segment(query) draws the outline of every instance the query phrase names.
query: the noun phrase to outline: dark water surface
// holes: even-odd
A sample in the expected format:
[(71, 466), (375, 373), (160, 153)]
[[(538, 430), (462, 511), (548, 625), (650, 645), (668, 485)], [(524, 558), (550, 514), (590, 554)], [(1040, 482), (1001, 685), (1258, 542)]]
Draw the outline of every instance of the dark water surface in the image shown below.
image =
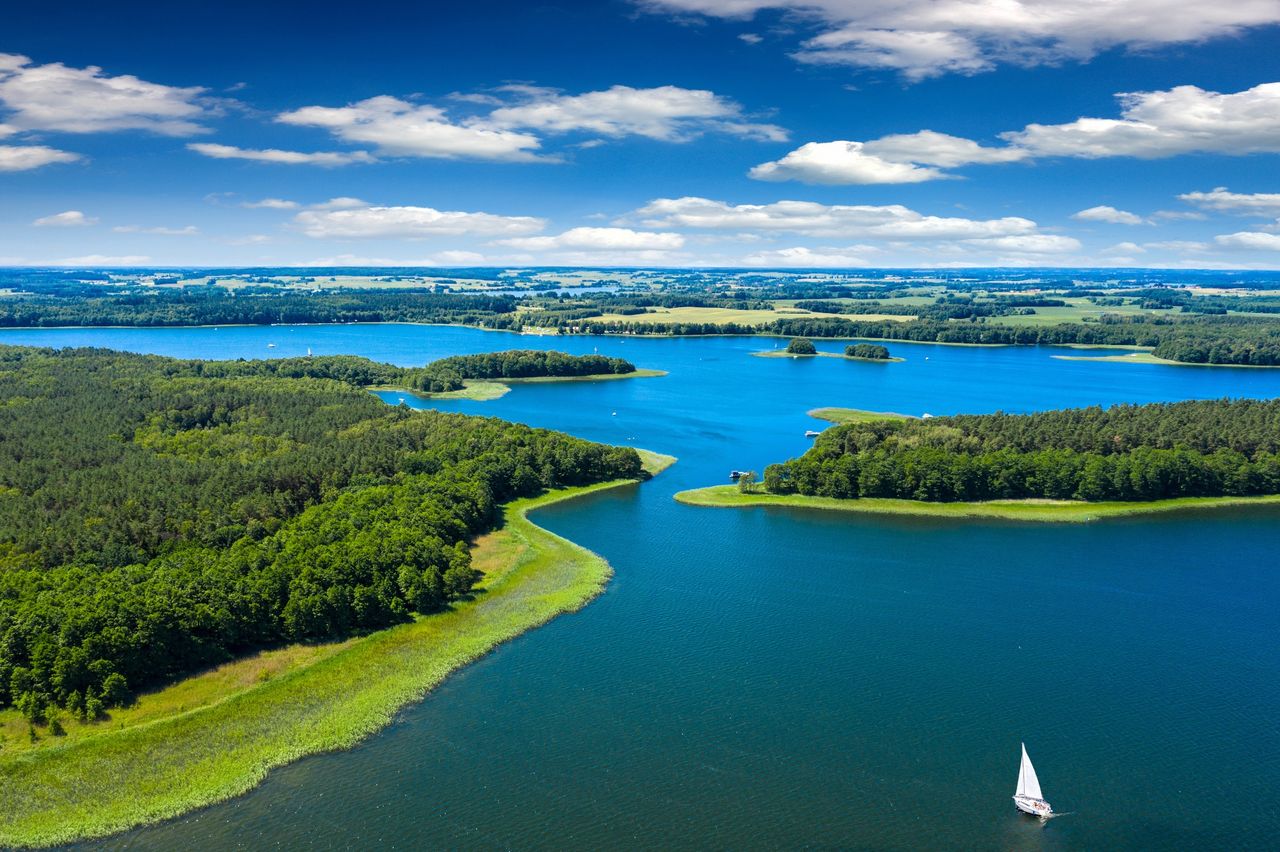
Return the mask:
[[(1211, 397), (1280, 395), (1280, 371), (1129, 365), (1052, 359), (1068, 350), (889, 344), (900, 364), (752, 358), (749, 353), (774, 343), (746, 338), (659, 340), (518, 337), (459, 328), (383, 325), (200, 329), (3, 331), (0, 343), (102, 346), (204, 359), (352, 353), (409, 365), (457, 353), (537, 347), (623, 356), (670, 376), (608, 382), (518, 386), (500, 401), (439, 404), (673, 454), (682, 461), (656, 480), (544, 509), (537, 522), (606, 556), (617, 573), (605, 594), (583, 611), (521, 637), (461, 672), (360, 747), (279, 768), (251, 794), (176, 821), (111, 838), (105, 848), (445, 848), (1262, 849), (1280, 845), (1280, 513), (1259, 508), (1057, 527), (761, 509), (740, 511), (679, 506), (670, 497), (676, 490), (724, 481), (729, 468), (756, 468), (804, 451), (809, 408), (830, 405), (937, 414)], [(1043, 825), (1013, 811), (1019, 740), (1026, 740), (1048, 800), (1067, 815)]]

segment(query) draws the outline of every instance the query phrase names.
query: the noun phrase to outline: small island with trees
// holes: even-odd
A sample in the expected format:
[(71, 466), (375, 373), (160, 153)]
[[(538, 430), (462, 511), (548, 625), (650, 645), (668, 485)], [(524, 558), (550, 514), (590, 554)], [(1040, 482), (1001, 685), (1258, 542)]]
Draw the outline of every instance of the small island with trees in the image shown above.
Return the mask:
[(1112, 515), (1182, 508), (1280, 501), (1280, 401), (1218, 400), (1057, 410), (1030, 414), (963, 415), (920, 419), (835, 408), (828, 417), (843, 424), (824, 431), (809, 451), (795, 459), (767, 466), (761, 481), (744, 489), (722, 486), (682, 492), (675, 498), (684, 503), (712, 506), (785, 505), (873, 512), (1077, 521)]
[(811, 339), (804, 337), (790, 339), (786, 348), (781, 350), (772, 350), (752, 353), (760, 357), (783, 358), (802, 358), (815, 357), (840, 358), (848, 360), (877, 362), (881, 363), (900, 362), (905, 359), (892, 356), (887, 347), (872, 343), (853, 343), (846, 346), (842, 354), (819, 351)]

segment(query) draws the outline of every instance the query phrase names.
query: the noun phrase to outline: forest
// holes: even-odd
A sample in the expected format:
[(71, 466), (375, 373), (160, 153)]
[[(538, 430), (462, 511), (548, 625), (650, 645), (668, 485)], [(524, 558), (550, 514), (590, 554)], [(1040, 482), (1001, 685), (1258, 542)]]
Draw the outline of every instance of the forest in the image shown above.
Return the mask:
[(100, 350), (0, 347), (0, 707), (14, 705), (35, 722), (62, 711), (90, 719), (144, 689), (252, 651), (288, 642), (346, 637), (440, 609), (473, 588), (468, 542), (495, 523), (497, 505), (550, 488), (637, 477), (641, 469), (637, 453), (494, 419), (386, 406), (361, 386), (400, 375), (402, 369), (352, 357), (202, 363)]
[(636, 372), (635, 365), (623, 359), (596, 355), (573, 356), (559, 351), (525, 350), (510, 350), (501, 352), (449, 357), (433, 362), (425, 367), (406, 370), (403, 381), (411, 388), (431, 392), (446, 392), (460, 389), (466, 379), (513, 379), (537, 377), (577, 377), (593, 375), (622, 375)]
[(968, 501), (1039, 498), (1097, 501), (1143, 501), (1199, 496), (1280, 494), (1280, 401), (1223, 400), (1056, 410), (1032, 414), (965, 415), (924, 419), (880, 419), (846, 424), (826, 430), (804, 456), (765, 468), (763, 486), (768, 492), (843, 498), (883, 497), (930, 501)]

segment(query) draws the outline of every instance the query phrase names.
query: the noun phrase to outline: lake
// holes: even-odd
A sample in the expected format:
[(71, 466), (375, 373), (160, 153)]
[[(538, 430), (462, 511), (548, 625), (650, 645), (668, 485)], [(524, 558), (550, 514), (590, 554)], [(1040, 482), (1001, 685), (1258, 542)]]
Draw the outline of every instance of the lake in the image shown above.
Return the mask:
[[(1280, 577), (1280, 511), (1262, 508), (1061, 526), (856, 515), (775, 509), (729, 510), (680, 506), (671, 495), (804, 452), (811, 408), (836, 405), (913, 414), (1004, 411), (1223, 396), (1280, 397), (1280, 371), (1120, 364), (1053, 359), (1072, 350), (887, 344), (902, 364), (752, 358), (780, 341), (737, 337), (662, 339), (528, 337), (453, 327), (352, 325), (175, 329), (67, 329), (0, 332), (0, 343), (101, 346), (184, 357), (223, 358), (348, 353), (410, 365), (453, 354), (531, 347), (620, 356), (670, 375), (612, 382), (518, 385), (501, 400), (434, 404), (678, 455), (680, 462), (657, 479), (544, 509), (537, 522), (606, 556), (617, 573), (605, 594), (586, 609), (519, 638), (454, 676), (387, 728), (350, 751), (309, 758), (276, 771), (253, 793), (183, 818), (93, 844), (94, 848), (633, 848), (1104, 849), (1271, 848), (1280, 827)], [(1025, 740), (1047, 797), (1063, 816), (1044, 824), (1016, 813), (1012, 804), (1020, 742)], [(819, 349), (839, 352), (844, 342), (818, 341)]]

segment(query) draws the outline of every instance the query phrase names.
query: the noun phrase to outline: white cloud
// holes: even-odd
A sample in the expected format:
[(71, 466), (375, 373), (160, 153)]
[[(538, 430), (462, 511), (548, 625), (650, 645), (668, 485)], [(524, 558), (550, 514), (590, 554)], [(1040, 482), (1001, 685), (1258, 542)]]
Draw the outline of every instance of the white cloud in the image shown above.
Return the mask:
[(760, 43), (764, 40), (760, 35), (752, 33), (742, 33), (737, 36), (738, 38), (745, 43), (751, 45), (755, 45)]
[(823, 31), (804, 43), (795, 55), (800, 61), (897, 70), (911, 80), (952, 72), (969, 74), (989, 70), (999, 63), (1026, 65), (1088, 60), (1100, 51), (1119, 46), (1143, 49), (1233, 35), (1251, 27), (1280, 22), (1280, 4), (1272, 0), (1233, 0), (1229, 3), (1188, 3), (1183, 0), (1062, 0), (640, 0), (651, 9), (744, 19), (763, 9), (782, 10), (812, 21)]
[(12, 54), (0, 54), (0, 103), (13, 113), (5, 118), (9, 127), (21, 130), (48, 130), (82, 133), (137, 129), (173, 136), (193, 135), (207, 130), (196, 122), (207, 112), (197, 101), (205, 90), (200, 87), (175, 87), (147, 82), (131, 75), (108, 76), (99, 67), (71, 68), (59, 63), (35, 65), (28, 58)]
[(1083, 245), (1075, 238), (1057, 235), (1043, 234), (1027, 234), (1000, 237), (966, 240), (967, 244), (980, 247), (1022, 254), (1055, 254), (1079, 251)]
[(1168, 90), (1119, 94), (1122, 118), (1081, 118), (1069, 123), (1055, 125), (1029, 124), (1022, 130), (1001, 134), (1002, 138), (1038, 157), (1055, 156), (1094, 158), (1117, 156), (1159, 158), (1191, 153), (1213, 153), (1234, 155), (1264, 152), (1280, 152), (1280, 83), (1265, 83), (1237, 93), (1224, 94), (1184, 85)]
[(575, 95), (566, 95), (556, 91), (530, 87), (510, 87), (506, 90), (526, 95), (527, 101), (493, 110), (485, 120), (486, 124), (501, 128), (527, 128), (553, 132), (590, 132), (613, 138), (634, 135), (665, 141), (687, 141), (708, 130), (773, 141), (786, 141), (786, 131), (774, 125), (744, 121), (741, 107), (735, 102), (707, 90), (692, 90), (669, 85), (644, 89), (616, 85), (608, 89)]
[(99, 220), (95, 217), (88, 217), (80, 210), (68, 210), (59, 213), (46, 216), (34, 220), (32, 224), (37, 227), (78, 227), (96, 224)]
[(871, 247), (856, 246), (843, 249), (833, 248), (812, 249), (804, 246), (757, 252), (744, 257), (742, 261), (745, 265), (773, 268), (788, 267), (811, 268), (842, 268), (866, 266), (867, 262), (861, 255), (850, 252), (867, 250)]
[(1130, 241), (1125, 241), (1113, 245), (1102, 250), (1102, 253), (1111, 255), (1122, 254), (1126, 255), (1143, 253), (1147, 250), (1142, 246)]
[(242, 207), (252, 209), (275, 209), (284, 210), (295, 209), (299, 207), (299, 203), (295, 201), (273, 198), (267, 198), (256, 201), (246, 201), (241, 204)]
[(538, 251), (568, 249), (587, 251), (642, 251), (651, 250), (662, 251), (678, 249), (684, 245), (685, 239), (681, 234), (669, 232), (647, 232), (615, 227), (577, 227), (554, 236), (540, 236), (505, 239), (496, 241), (500, 244), (520, 249)]
[(1136, 214), (1107, 205), (1100, 205), (1079, 211), (1073, 214), (1070, 218), (1082, 221), (1100, 222), (1113, 224), (1134, 225), (1147, 224), (1147, 220)]
[(246, 149), (228, 145), (212, 143), (191, 143), (186, 146), (194, 152), (216, 159), (234, 159), (294, 165), (316, 165), (328, 167), (339, 166), (354, 163), (367, 163), (375, 161), (371, 155), (364, 151), (342, 152), (300, 152), (276, 149)]
[(381, 153), (389, 155), (453, 159), (458, 158), (509, 161), (534, 161), (542, 158), (536, 152), (540, 145), (539, 139), (533, 135), (504, 129), (465, 126), (451, 122), (442, 109), (429, 105), (417, 105), (389, 96), (378, 96), (341, 107), (310, 106), (279, 115), (276, 120), (288, 124), (323, 128), (346, 142), (376, 145)]
[(1243, 215), (1272, 215), (1280, 213), (1280, 193), (1256, 193), (1250, 194), (1230, 192), (1226, 187), (1218, 187), (1209, 192), (1189, 192), (1178, 196), (1180, 200), (1208, 210)]
[(1199, 241), (1177, 240), (1167, 240), (1165, 241), (1156, 241), (1144, 243), (1143, 248), (1145, 249), (1170, 251), (1179, 252), (1199, 252), (1208, 250), (1209, 246), (1207, 243)]
[(87, 267), (110, 266), (136, 266), (150, 263), (151, 257), (143, 255), (130, 255), (116, 256), (97, 254), (91, 254), (83, 256), (66, 258), (55, 261), (48, 265), (65, 266), (83, 266)]
[(78, 154), (40, 145), (0, 145), (0, 172), (29, 170), (53, 163), (66, 163), (79, 161), (83, 158)]
[(472, 235), (506, 237), (535, 233), (545, 226), (545, 220), (523, 216), (504, 216), (480, 212), (441, 211), (429, 207), (407, 206), (379, 206), (367, 205), (354, 199), (336, 199), (332, 202), (299, 212), (293, 221), (307, 236), (315, 238), (420, 238), (438, 236)]
[[(810, 183), (837, 184), (916, 183), (950, 176), (941, 170), (966, 165), (1011, 162), (1047, 157), (1097, 158), (1118, 156), (1157, 158), (1196, 153), (1231, 155), (1280, 152), (1280, 83), (1266, 83), (1231, 95), (1208, 91), (1190, 85), (1168, 90), (1119, 94), (1121, 118), (1082, 118), (1061, 125), (1029, 124), (1021, 130), (1001, 133), (1005, 147), (985, 147), (974, 141), (928, 130), (887, 136), (866, 142), (846, 140), (802, 145), (778, 161), (757, 165), (749, 174), (761, 180), (798, 180)], [(1212, 193), (1192, 193), (1183, 200), (1208, 200)]]
[(757, 165), (749, 171), (749, 176), (758, 180), (776, 181), (797, 180), (812, 184), (894, 184), (915, 183), (942, 178), (945, 174), (933, 168), (917, 166), (909, 163), (892, 162), (865, 152), (863, 143), (843, 141), (822, 143), (808, 143), (786, 154), (782, 159)]
[(1192, 211), (1182, 211), (1160, 210), (1152, 214), (1152, 218), (1163, 220), (1184, 220), (1199, 221), (1207, 218), (1203, 213)]
[(180, 228), (174, 228), (162, 226), (148, 227), (134, 225), (114, 226), (113, 231), (119, 233), (137, 233), (170, 236), (194, 236), (199, 234), (198, 227), (191, 225)]
[(1239, 232), (1215, 237), (1215, 242), (1222, 247), (1230, 249), (1280, 251), (1280, 234), (1257, 232)]
[(782, 201), (761, 205), (732, 205), (726, 202), (697, 197), (656, 199), (633, 213), (649, 227), (675, 227), (748, 231), (784, 231), (813, 236), (856, 236), (889, 239), (962, 239), (1030, 234), (1036, 230), (1036, 222), (1018, 216), (984, 220), (924, 215), (901, 205), (830, 205), (801, 201)]

